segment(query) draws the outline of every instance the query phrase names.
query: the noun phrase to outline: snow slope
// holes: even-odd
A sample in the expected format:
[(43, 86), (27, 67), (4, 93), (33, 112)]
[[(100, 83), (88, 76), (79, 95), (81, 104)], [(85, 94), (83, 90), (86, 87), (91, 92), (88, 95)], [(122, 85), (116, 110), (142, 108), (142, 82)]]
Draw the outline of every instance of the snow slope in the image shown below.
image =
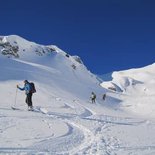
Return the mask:
[(117, 72), (113, 72), (112, 76), (113, 78), (113, 80), (108, 82), (103, 82), (101, 85), (105, 88), (111, 88), (111, 87), (115, 88), (116, 91), (121, 92), (122, 92), (121, 99), (123, 102), (120, 104), (125, 107), (127, 108), (125, 109), (139, 115), (143, 115), (149, 117), (155, 117), (155, 112), (154, 114), (155, 108), (154, 102), (155, 100), (155, 79), (154, 74), (155, 68), (155, 64), (153, 64), (142, 68), (136, 69), (132, 69), (124, 71)]
[[(154, 65), (141, 69), (118, 72), (113, 73), (113, 81), (106, 83), (106, 87), (110, 83), (118, 89), (115, 92), (101, 87), (95, 75), (88, 71), (81, 60), (78, 56), (72, 56), (53, 45), (45, 46), (30, 42), (16, 35), (10, 36), (0, 36), (0, 86), (1, 90), (0, 97), (1, 98), (0, 105), (0, 154), (31, 154), (74, 155), (132, 155), (155, 154), (155, 145), (154, 127), (155, 129), (154, 113), (148, 115), (150, 108), (139, 112), (140, 104), (146, 105), (145, 100), (153, 108), (154, 97), (153, 88), (154, 81), (153, 77)], [(28, 111), (25, 102), (25, 93), (16, 89), (17, 84), (22, 87), (25, 79), (35, 82), (37, 93), (33, 94), (34, 112)], [(93, 90), (97, 95), (97, 101), (95, 105), (90, 102), (90, 95)], [(105, 92), (107, 96), (105, 101), (102, 100), (102, 96)], [(11, 106), (17, 107), (19, 110), (12, 110)], [(145, 91), (145, 97), (140, 97)], [(133, 107), (138, 110), (133, 111)]]

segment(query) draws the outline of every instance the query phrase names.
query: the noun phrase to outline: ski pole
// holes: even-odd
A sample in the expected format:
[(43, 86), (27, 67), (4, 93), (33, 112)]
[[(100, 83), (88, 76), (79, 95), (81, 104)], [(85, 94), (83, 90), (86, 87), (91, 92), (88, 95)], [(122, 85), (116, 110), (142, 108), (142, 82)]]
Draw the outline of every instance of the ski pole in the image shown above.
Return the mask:
[(16, 106), (17, 94), (18, 89), (16, 88), (15, 100), (14, 107)]

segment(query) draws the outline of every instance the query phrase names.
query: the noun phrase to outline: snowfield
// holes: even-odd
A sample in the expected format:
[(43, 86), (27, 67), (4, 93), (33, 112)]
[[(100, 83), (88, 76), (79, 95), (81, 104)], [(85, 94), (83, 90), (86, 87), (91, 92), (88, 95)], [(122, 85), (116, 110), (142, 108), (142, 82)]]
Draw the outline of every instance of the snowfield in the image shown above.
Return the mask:
[[(48, 46), (39, 45), (28, 41), (18, 36), (13, 35), (11, 36), (1, 36), (0, 39), (0, 89), (1, 87), (0, 100), (0, 154), (35, 154), (42, 155), (46, 154), (55, 155), (154, 155), (155, 153), (155, 89), (155, 79), (154, 74), (155, 68), (155, 64), (142, 68), (117, 72), (113, 72), (111, 81), (100, 83), (95, 75), (88, 71), (79, 57), (75, 56), (71, 56), (57, 47), (52, 45)], [(25, 101), (25, 96), (24, 92), (16, 89), (17, 84), (22, 87), (25, 79), (34, 82), (36, 87), (37, 92), (33, 96), (34, 111), (28, 111)], [(92, 91), (96, 93), (97, 99), (95, 104), (91, 104), (90, 97)], [(106, 92), (106, 98), (104, 101), (102, 97)], [(18, 108), (15, 110), (11, 109), (12, 106)]]

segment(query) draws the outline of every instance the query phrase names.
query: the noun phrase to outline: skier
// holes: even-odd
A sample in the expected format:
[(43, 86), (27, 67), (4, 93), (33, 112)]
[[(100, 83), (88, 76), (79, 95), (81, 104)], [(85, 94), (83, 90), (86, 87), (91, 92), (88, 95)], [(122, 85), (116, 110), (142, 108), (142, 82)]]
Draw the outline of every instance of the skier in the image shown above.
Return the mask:
[(92, 103), (95, 103), (96, 95), (93, 91), (91, 97)]
[(33, 110), (32, 99), (32, 95), (33, 93), (31, 91), (31, 84), (27, 81), (29, 80), (24, 80), (24, 86), (25, 87), (21, 88), (17, 85), (17, 88), (22, 91), (26, 90), (25, 91), (26, 97), (25, 103), (26, 102), (28, 106), (28, 110), (31, 111)]
[(105, 100), (106, 96), (106, 94), (103, 94), (103, 98), (102, 96), (103, 100)]

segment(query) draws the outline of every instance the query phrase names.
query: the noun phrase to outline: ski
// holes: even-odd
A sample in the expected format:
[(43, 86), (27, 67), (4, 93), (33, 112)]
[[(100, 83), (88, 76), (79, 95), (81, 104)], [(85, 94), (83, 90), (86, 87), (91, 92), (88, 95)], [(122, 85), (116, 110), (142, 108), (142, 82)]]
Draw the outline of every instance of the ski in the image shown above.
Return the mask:
[(22, 110), (16, 107), (11, 106), (12, 109), (15, 110)]
[[(32, 108), (34, 109), (28, 110), (26, 111), (30, 112), (35, 112), (45, 114), (49, 113), (48, 112), (45, 108), (37, 107)], [(12, 106), (11, 105), (11, 109), (16, 110), (22, 110), (22, 109)], [(27, 110), (23, 110), (25, 111)]]

